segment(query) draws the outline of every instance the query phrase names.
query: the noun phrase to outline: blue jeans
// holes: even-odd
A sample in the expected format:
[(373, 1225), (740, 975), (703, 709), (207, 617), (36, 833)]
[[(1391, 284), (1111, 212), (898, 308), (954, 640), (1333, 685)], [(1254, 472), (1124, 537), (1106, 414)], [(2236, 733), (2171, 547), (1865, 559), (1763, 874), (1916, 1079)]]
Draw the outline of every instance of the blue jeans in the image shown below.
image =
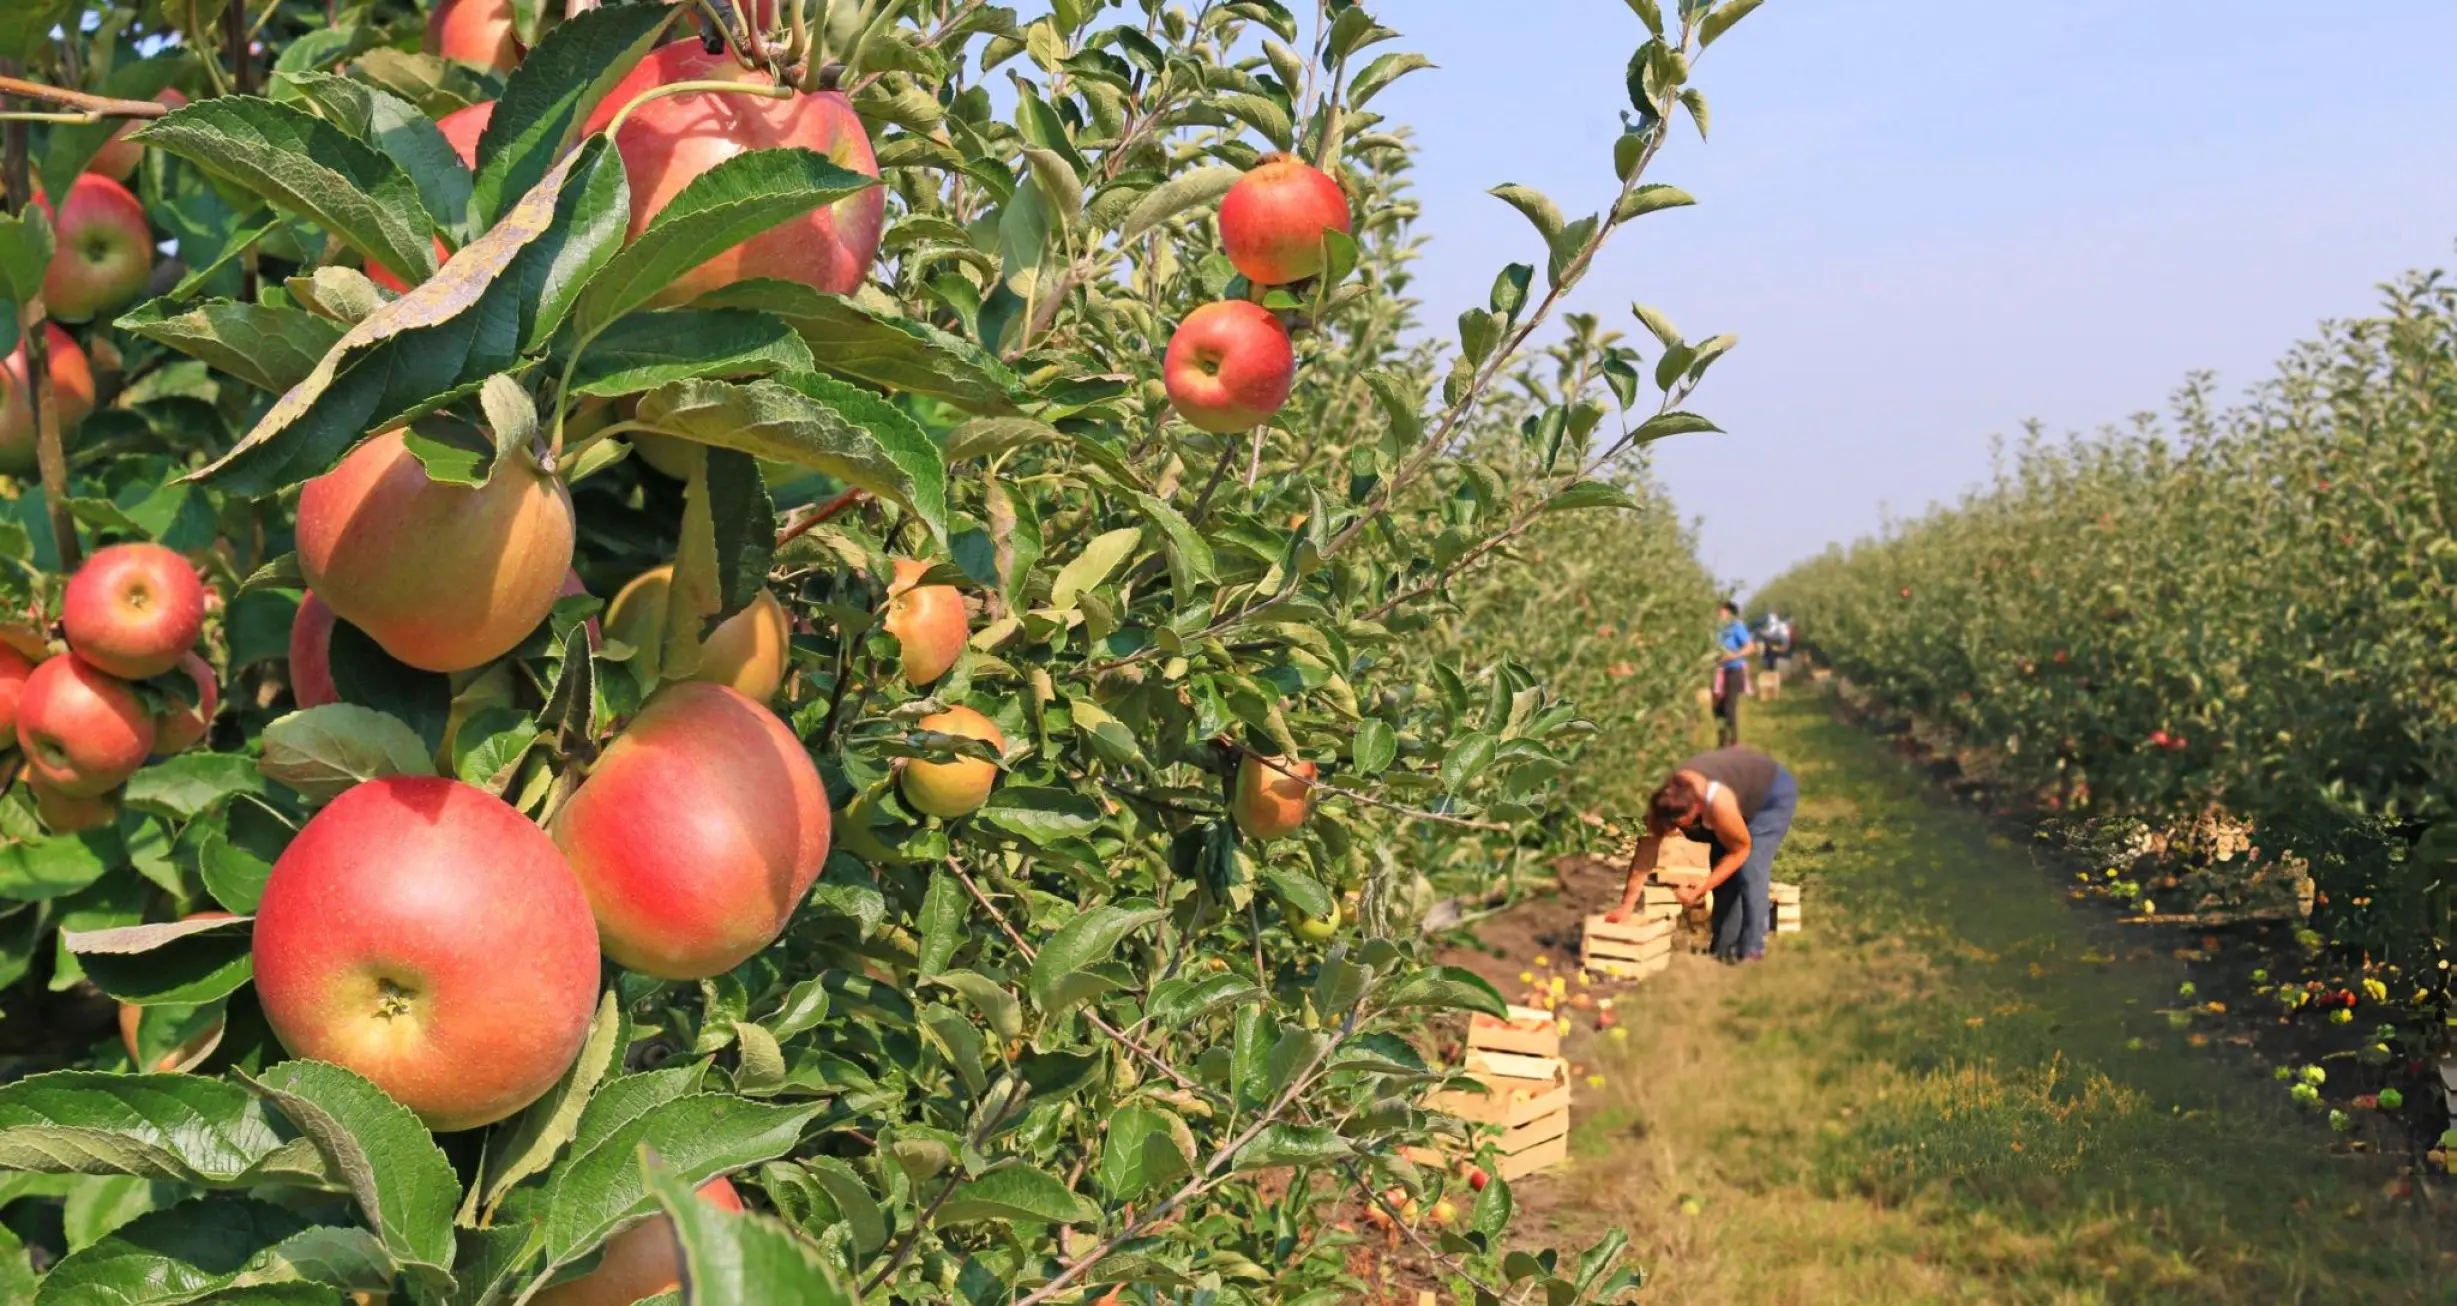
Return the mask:
[(1771, 928), (1771, 868), (1796, 811), (1800, 792), (1789, 769), (1780, 769), (1763, 808), (1748, 820), (1752, 848), (1740, 871), (1715, 888), (1712, 922), (1715, 955), (1721, 960), (1735, 961), (1763, 955)]

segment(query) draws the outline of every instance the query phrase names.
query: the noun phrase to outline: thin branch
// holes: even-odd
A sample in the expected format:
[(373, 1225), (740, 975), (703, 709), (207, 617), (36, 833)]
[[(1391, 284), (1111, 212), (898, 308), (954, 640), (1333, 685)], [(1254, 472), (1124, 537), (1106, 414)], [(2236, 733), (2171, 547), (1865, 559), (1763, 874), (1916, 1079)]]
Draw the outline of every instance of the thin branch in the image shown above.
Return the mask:
[(123, 118), (146, 119), (161, 117), (170, 112), (169, 107), (158, 102), (128, 100), (50, 86), (13, 76), (0, 76), (0, 94), (13, 95), (49, 103), (63, 104), (82, 111), (94, 120)]

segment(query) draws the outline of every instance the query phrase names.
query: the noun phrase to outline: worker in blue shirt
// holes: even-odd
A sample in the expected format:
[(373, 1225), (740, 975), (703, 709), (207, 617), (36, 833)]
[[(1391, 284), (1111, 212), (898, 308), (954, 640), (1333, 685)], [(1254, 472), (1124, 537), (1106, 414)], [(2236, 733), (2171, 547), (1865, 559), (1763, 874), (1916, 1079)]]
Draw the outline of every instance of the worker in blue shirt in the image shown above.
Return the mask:
[(1726, 748), (1739, 743), (1739, 703), (1748, 691), (1748, 663), (1758, 644), (1747, 625), (1741, 620), (1737, 604), (1727, 600), (1719, 605), (1718, 643), (1721, 655), (1714, 684), (1714, 710), (1718, 723), (1718, 742)]

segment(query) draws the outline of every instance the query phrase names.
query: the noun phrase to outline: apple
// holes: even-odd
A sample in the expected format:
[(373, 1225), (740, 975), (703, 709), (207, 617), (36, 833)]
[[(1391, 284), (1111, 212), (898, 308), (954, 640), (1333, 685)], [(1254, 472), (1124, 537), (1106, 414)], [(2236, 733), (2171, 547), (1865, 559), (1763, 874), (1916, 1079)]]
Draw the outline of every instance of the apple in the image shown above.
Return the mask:
[(1470, 1164), (1466, 1170), (1466, 1179), (1471, 1190), (1479, 1192), (1483, 1191), (1489, 1182), (1490, 1176), (1481, 1167)]
[(1446, 1226), (1454, 1222), (1458, 1217), (1458, 1211), (1456, 1206), (1448, 1197), (1437, 1200), (1430, 1210), (1429, 1216), (1433, 1223)]
[(660, 689), (600, 757), (554, 818), (551, 828), (595, 914), (606, 956), (628, 969), (667, 979), (699, 979), (729, 971), (777, 939), (817, 876), (829, 850), (832, 816), (823, 784), (808, 753), (789, 727), (761, 704), (727, 686), (689, 680)]
[[(43, 283), (44, 307), (58, 321), (81, 322), (112, 314), (141, 297), (151, 275), (155, 243), (142, 203), (120, 182), (92, 173), (81, 173), (73, 180), (67, 198), (54, 215), (55, 249)], [(51, 212), (49, 202), (38, 197), (36, 202)]]
[(1301, 939), (1315, 943), (1327, 942), (1335, 936), (1343, 921), (1343, 908), (1336, 902), (1328, 913), (1320, 917), (1307, 916), (1294, 905), (1283, 900), (1281, 905), (1283, 917), (1290, 930)]
[(1232, 816), (1246, 838), (1268, 840), (1284, 837), (1298, 830), (1309, 813), (1317, 768), (1314, 763), (1280, 758), (1265, 760), (1250, 754), (1243, 757), (1238, 770)]
[(451, 60), (475, 65), (500, 73), (508, 73), (518, 64), (521, 52), (515, 36), (513, 0), (437, 0), (426, 21), (424, 51)]
[(597, 934), (584, 893), (551, 838), (509, 805), (474, 787), (441, 777), (396, 775), (367, 781), (344, 792), (308, 821), (275, 863), (264, 885), (253, 933), (254, 980), (268, 1024), (291, 1055), (334, 1062), (366, 1077), (439, 1131), (468, 1129), (502, 1120), (552, 1088), (581, 1048), (594, 1017), (600, 971)]
[(131, 686), (76, 657), (57, 657), (38, 664), (25, 682), (19, 704), (17, 736), (30, 776), (66, 797), (96, 797), (117, 787), (140, 767), (156, 741), (154, 720)]
[(650, 468), (673, 480), (688, 482), (694, 468), (691, 442), (675, 437), (644, 431), (630, 433), (625, 437), (631, 444), (635, 455)]
[[(718, 625), (703, 641), (700, 663), (687, 679), (729, 686), (762, 704), (773, 698), (784, 681), (789, 662), (791, 630), (785, 609), (772, 594), (763, 589), (747, 606)], [(666, 564), (638, 575), (620, 590), (606, 612), (606, 624), (615, 639), (639, 649), (658, 645), (664, 637), (674, 567)]]
[[(907, 802), (920, 812), (952, 820), (976, 811), (986, 800), (996, 780), (999, 768), (991, 760), (969, 757), (959, 757), (940, 763), (907, 758), (902, 765), (899, 784)], [(1002, 755), (1007, 743), (996, 722), (974, 709), (959, 705), (917, 721), (918, 729), (985, 741)]]
[(570, 569), (576, 532), (572, 504), (565, 486), (525, 451), (508, 455), (482, 488), (432, 482), (396, 428), (363, 442), (331, 471), (306, 483), (296, 513), (298, 556), (308, 585), (333, 613), (369, 635), (395, 659), (421, 669), (446, 673), (476, 667), (510, 652), (548, 615)]
[(903, 675), (908, 684), (917, 688), (935, 681), (955, 664), (971, 634), (961, 592), (951, 585), (916, 585), (916, 581), (931, 568), (929, 562), (910, 558), (895, 560), (884, 627), (901, 645)]
[(1228, 300), (1202, 305), (1187, 316), (1170, 338), (1163, 365), (1167, 394), (1179, 414), (1196, 428), (1216, 435), (1245, 431), (1266, 422), (1283, 406), (1292, 388), (1295, 368), (1293, 349), (1287, 330), (1275, 314), (1250, 301)]
[[(586, 1275), (552, 1287), (532, 1299), (536, 1306), (626, 1306), (679, 1288), (681, 1268), (678, 1245), (670, 1218), (660, 1214), (631, 1226), (605, 1242), (599, 1265)], [(740, 1213), (744, 1208), (740, 1196), (727, 1179), (718, 1177), (697, 1189), (700, 1201), (721, 1210)]]
[(1326, 231), (1352, 232), (1349, 200), (1330, 176), (1288, 154), (1269, 155), (1232, 185), (1222, 201), (1218, 219), (1221, 245), (1234, 267), (1252, 283), (1267, 286), (1282, 285), (1319, 274), (1323, 267), (1323, 241)]
[(29, 776), (28, 788), (34, 799), (37, 813), (46, 828), (55, 835), (75, 834), (113, 824), (117, 820), (118, 806), (111, 796), (73, 797), (62, 794)]
[[(26, 355), (23, 343), (0, 364), (0, 472), (23, 477), (38, 470), (37, 434), (28, 387)], [(56, 409), (63, 450), (73, 446), (75, 431), (94, 407), (96, 390), (87, 357), (70, 335), (55, 325), (46, 324), (47, 368), (51, 382), (50, 398)]]
[[(132, 120), (122, 124), (88, 162), (86, 170), (124, 184), (134, 173), (142, 161), (145, 148), (127, 139), (128, 134), (140, 124)], [(155, 101), (174, 109), (184, 106), (188, 102), (186, 97), (176, 89), (166, 88), (154, 96)]]
[(218, 705), (218, 684), (211, 666), (198, 654), (191, 652), (182, 657), (180, 665), (196, 687), (198, 703), (190, 709), (163, 713), (156, 717), (156, 752), (163, 755), (176, 754), (194, 746), (207, 736)]
[(24, 688), (36, 665), (36, 661), (10, 646), (0, 644), (0, 741), (14, 738)]
[[(211, 1049), (219, 1039), (224, 1027), (218, 1019), (212, 1026), (164, 1055), (152, 1066), (139, 1068), (156, 1072), (176, 1072), (192, 1064)], [(118, 1024), (132, 1061), (139, 1060), (138, 1034), (143, 1008), (122, 1003), (118, 1009)], [(195, 921), (233, 919), (233, 913), (220, 910), (206, 910), (187, 914), (182, 921)]]
[[(875, 177), (879, 170), (863, 124), (842, 92), (824, 91), (779, 100), (717, 92), (682, 93), (642, 104), (625, 119), (615, 142), (629, 180), (633, 239), (692, 181), (726, 159), (755, 149), (789, 147), (810, 148), (851, 171)], [(879, 249), (887, 193), (875, 185), (750, 238), (675, 279), (655, 302), (674, 304), (749, 277), (781, 278), (835, 294), (850, 294), (862, 284)], [(697, 39), (663, 45), (639, 64), (602, 99), (582, 130), (599, 133), (640, 95), (661, 85), (711, 80), (771, 85), (770, 75), (743, 67), (727, 52), (712, 53)]]
[(143, 680), (166, 672), (179, 665), (202, 631), (206, 591), (194, 567), (181, 554), (155, 543), (114, 544), (92, 554), (69, 580), (63, 601), (62, 627), (72, 653), (99, 669), (127, 680)]
[(336, 618), (331, 609), (310, 590), (303, 594), (290, 631), (288, 651), (288, 674), (295, 703), (302, 709), (340, 702), (340, 697), (330, 667), (330, 642)]

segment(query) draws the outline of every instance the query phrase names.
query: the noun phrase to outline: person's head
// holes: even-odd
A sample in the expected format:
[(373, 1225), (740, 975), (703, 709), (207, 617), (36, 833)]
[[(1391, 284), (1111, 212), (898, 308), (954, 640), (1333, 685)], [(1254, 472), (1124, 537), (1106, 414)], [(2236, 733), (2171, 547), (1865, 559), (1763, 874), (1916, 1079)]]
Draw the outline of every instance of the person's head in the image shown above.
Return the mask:
[(1718, 610), (1719, 616), (1727, 622), (1738, 618), (1739, 610), (1735, 602), (1727, 600), (1719, 603)]
[(1646, 821), (1650, 832), (1661, 837), (1695, 824), (1703, 814), (1706, 797), (1685, 777), (1676, 773), (1667, 778), (1651, 798)]

